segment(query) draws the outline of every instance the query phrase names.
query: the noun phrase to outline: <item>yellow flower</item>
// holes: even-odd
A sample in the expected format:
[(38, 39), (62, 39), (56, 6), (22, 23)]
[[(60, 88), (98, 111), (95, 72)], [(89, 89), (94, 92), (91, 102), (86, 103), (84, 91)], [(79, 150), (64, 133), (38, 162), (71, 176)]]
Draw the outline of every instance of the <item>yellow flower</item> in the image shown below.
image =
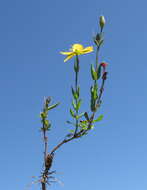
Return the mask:
[(69, 52), (60, 52), (61, 54), (66, 55), (68, 56), (64, 59), (64, 63), (65, 62), (73, 57), (73, 56), (85, 54), (89, 53), (93, 51), (93, 47), (91, 46), (85, 48), (80, 44), (73, 44), (72, 47)]

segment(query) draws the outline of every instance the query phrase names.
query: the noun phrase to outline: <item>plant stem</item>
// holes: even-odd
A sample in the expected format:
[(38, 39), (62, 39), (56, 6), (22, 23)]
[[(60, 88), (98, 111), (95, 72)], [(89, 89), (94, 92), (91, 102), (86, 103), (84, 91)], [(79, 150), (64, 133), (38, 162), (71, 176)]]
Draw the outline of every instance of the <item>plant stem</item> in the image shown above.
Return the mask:
[[(77, 54), (76, 56), (75, 60), (76, 58), (76, 64), (78, 65), (76, 65), (78, 69), (75, 71), (75, 89), (77, 93), (78, 91), (78, 80), (79, 66), (79, 59)], [(76, 117), (76, 126), (74, 134), (74, 136), (76, 136), (78, 129), (78, 120)], [(78, 109), (76, 109), (76, 116), (78, 116)], [(77, 99), (76, 100), (76, 106), (77, 106), (79, 98)]]
[[(48, 144), (48, 140), (46, 134), (45, 125), (43, 122), (43, 133), (44, 147), (44, 165), (43, 163), (44, 167), (45, 168), (45, 164), (46, 165), (45, 163), (46, 163), (47, 152)], [(46, 176), (45, 176), (43, 171), (42, 179), (41, 180), (42, 190), (46, 190)], [(46, 170), (44, 168), (44, 171)]]
[(105, 81), (106, 80), (102, 79), (102, 83), (100, 88), (100, 92), (97, 100), (97, 105), (100, 106), (102, 94), (103, 94)]
[(62, 140), (61, 142), (54, 147), (50, 153), (51, 155), (54, 154), (57, 149), (58, 149), (64, 144), (71, 141), (72, 140), (80, 137), (81, 132), (80, 130), (77, 134), (76, 132), (76, 136), (72, 136), (71, 138)]
[[(42, 188), (42, 190), (46, 190), (47, 177), (46, 174), (46, 160), (47, 156), (48, 144), (48, 139), (46, 135), (47, 129), (46, 131), (45, 122), (46, 118), (45, 117), (42, 121), (42, 131), (43, 135), (44, 149), (44, 161), (43, 166), (44, 164), (44, 170), (42, 176), (41, 182)], [(48, 106), (49, 100), (47, 99), (45, 99), (43, 111), (45, 113)]]
[(98, 68), (98, 55), (100, 47), (101, 46), (97, 46), (96, 53), (96, 60), (95, 69), (97, 72)]

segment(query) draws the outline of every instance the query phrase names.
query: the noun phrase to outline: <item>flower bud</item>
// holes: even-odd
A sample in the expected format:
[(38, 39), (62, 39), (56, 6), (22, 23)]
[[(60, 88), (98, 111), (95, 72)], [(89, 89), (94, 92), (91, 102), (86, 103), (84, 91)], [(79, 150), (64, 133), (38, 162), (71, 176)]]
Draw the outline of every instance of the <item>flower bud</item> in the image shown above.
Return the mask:
[(100, 63), (100, 64), (103, 68), (104, 70), (108, 65), (108, 63), (104, 62)]
[(107, 76), (107, 72), (105, 72), (106, 70), (107, 65), (108, 67), (108, 63), (104, 62), (100, 63), (100, 65), (103, 69), (103, 74), (102, 79), (105, 80), (106, 80)]
[(102, 30), (105, 24), (105, 17), (104, 16), (100, 16), (99, 21), (99, 22), (101, 29)]
[(107, 78), (107, 76), (108, 72), (104, 72), (102, 78), (104, 80), (108, 79)]

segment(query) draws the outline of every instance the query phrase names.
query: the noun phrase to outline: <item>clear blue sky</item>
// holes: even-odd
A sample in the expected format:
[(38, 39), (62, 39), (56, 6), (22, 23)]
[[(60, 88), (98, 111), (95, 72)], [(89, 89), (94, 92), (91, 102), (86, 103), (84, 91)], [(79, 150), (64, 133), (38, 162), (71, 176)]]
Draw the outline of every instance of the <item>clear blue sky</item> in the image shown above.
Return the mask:
[[(107, 82), (100, 114), (104, 114), (104, 120), (96, 126), (94, 130), (87, 136), (80, 140), (74, 141), (62, 147), (56, 154), (54, 164), (52, 169), (58, 171), (56, 177), (62, 181), (65, 185), (54, 184), (48, 189), (77, 190), (147, 190), (147, 184), (147, 112), (146, 104), (147, 92), (146, 85), (147, 77), (146, 73), (147, 67), (146, 61), (147, 27), (147, 10), (146, 12), (147, 2), (144, 0), (139, 1), (129, 0), (105, 0), (101, 1), (97, 0), (88, 1), (80, 0), (53, 0), (6, 0), (0, 2), (0, 106), (0, 124), (1, 128), (0, 139), (0, 180), (0, 188), (6, 190), (25, 190), (26, 185), (32, 181), (31, 176), (39, 176), (41, 172), (43, 151), (41, 135), (39, 129), (41, 127), (39, 115), (41, 109), (44, 96), (53, 96), (54, 102), (60, 101), (61, 105), (55, 110), (50, 113), (50, 117), (53, 124), (53, 129), (49, 137), (50, 148), (57, 144), (64, 136), (69, 127), (66, 125), (65, 121), (70, 118), (69, 111), (69, 103), (71, 98), (70, 91), (71, 82), (73, 78), (72, 72), (73, 66), (72, 60), (66, 63), (63, 63), (64, 56), (60, 55), (59, 52), (68, 49), (72, 43), (80, 43), (86, 46), (92, 45), (92, 35), (97, 30), (98, 18), (101, 14), (105, 15), (107, 23), (105, 29), (105, 43), (103, 47), (100, 59), (109, 62), (109, 76)], [(90, 84), (89, 75), (89, 67), (94, 58), (94, 53), (81, 57), (81, 68), (83, 72), (80, 79), (83, 86), (82, 93), (84, 98), (90, 98), (86, 86)], [(39, 185), (33, 185), (30, 189), (35, 190), (40, 189)], [(83, 108), (87, 108), (88, 104), (84, 103)]]

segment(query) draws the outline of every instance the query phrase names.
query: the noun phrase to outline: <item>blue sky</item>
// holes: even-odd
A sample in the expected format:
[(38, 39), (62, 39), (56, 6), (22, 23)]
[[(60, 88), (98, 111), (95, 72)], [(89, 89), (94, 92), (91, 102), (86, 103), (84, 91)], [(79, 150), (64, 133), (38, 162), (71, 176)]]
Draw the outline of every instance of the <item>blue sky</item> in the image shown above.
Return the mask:
[[(88, 136), (65, 145), (56, 153), (54, 164), (52, 169), (58, 171), (56, 177), (62, 181), (65, 185), (53, 184), (49, 189), (75, 190), (73, 189), (84, 190), (94, 189), (107, 190), (147, 190), (147, 154), (146, 102), (147, 92), (146, 85), (147, 77), (146, 72), (147, 68), (146, 63), (147, 23), (146, 25), (147, 11), (146, 12), (147, 2), (144, 0), (139, 1), (127, 0), (120, 1), (114, 0), (109, 1), (105, 0), (101, 1), (95, 0), (89, 1), (77, 0), (73, 1), (65, 0), (60, 1), (56, 0), (52, 1), (48, 0), (6, 0), (0, 2), (0, 85), (1, 89), (0, 108), (1, 117), (0, 122), (1, 129), (0, 138), (0, 146), (1, 154), (0, 158), (1, 168), (0, 174), (1, 184), (1, 189), (10, 190), (25, 190), (27, 184), (32, 182), (31, 176), (39, 176), (41, 171), (42, 163), (43, 149), (41, 135), (39, 129), (41, 127), (39, 115), (42, 107), (42, 103), (44, 96), (51, 96), (55, 102), (60, 101), (61, 105), (55, 110), (50, 112), (50, 119), (53, 125), (53, 128), (49, 136), (49, 148), (54, 147), (65, 135), (69, 127), (65, 121), (70, 118), (69, 111), (71, 97), (70, 92), (70, 87), (73, 80), (73, 64), (72, 60), (63, 64), (64, 57), (58, 53), (67, 49), (74, 43), (80, 43), (86, 46), (92, 45), (92, 36), (97, 30), (98, 18), (101, 14), (105, 15), (106, 20), (105, 35), (105, 42), (101, 52), (100, 61), (104, 60), (109, 62), (108, 72), (109, 76), (107, 81), (101, 109), (98, 114), (104, 114), (104, 118)], [(81, 57), (81, 75), (80, 82), (83, 87), (82, 94), (85, 100), (89, 97), (87, 86), (91, 84), (89, 77), (89, 68), (94, 58), (94, 54), (89, 54)], [(28, 187), (33, 190), (40, 189), (38, 184)], [(83, 109), (88, 108), (87, 101), (83, 105)]]

